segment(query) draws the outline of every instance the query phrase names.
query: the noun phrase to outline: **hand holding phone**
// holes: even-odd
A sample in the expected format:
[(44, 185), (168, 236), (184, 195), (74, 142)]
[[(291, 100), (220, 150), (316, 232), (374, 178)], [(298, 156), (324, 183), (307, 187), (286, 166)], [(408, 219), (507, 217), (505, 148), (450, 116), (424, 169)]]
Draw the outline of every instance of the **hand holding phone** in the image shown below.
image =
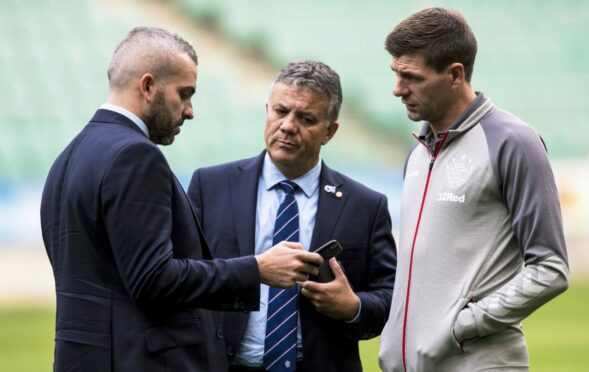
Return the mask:
[(315, 281), (324, 283), (332, 281), (335, 278), (329, 266), (328, 261), (332, 258), (337, 256), (343, 249), (339, 242), (335, 240), (331, 240), (320, 247), (313, 252), (317, 253), (322, 256), (324, 260), (323, 264), (319, 268), (319, 272), (317, 276), (312, 276), (311, 279)]

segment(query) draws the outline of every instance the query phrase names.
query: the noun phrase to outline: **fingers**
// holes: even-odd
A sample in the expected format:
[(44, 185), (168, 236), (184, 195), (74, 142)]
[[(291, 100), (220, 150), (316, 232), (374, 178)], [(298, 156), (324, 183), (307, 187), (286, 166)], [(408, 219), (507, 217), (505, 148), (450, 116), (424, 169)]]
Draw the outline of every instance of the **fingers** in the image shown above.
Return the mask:
[(330, 299), (329, 291), (325, 287), (331, 285), (328, 283), (320, 283), (311, 281), (307, 281), (303, 283), (299, 283), (300, 287), (301, 287), (300, 294), (307, 298), (315, 308), (317, 311), (322, 312), (324, 308), (329, 308), (334, 306), (332, 299)]
[(300, 294), (312, 300), (313, 298), (313, 293), (307, 288), (306, 284), (310, 282), (306, 282), (304, 283), (298, 283), (301, 289), (300, 292)]
[(320, 295), (321, 291), (316, 287), (316, 284), (320, 286), (324, 284), (311, 281), (307, 281), (302, 283), (298, 283), (301, 288), (301, 294), (308, 298), (308, 299), (316, 301)]
[[(282, 241), (272, 248), (276, 247), (281, 246), (292, 249), (302, 251), (300, 257), (298, 254), (297, 257), (298, 259), (304, 262), (312, 264), (316, 266), (321, 266), (323, 263), (323, 258), (319, 254), (312, 252), (306, 252), (301, 244), (297, 242)], [(307, 272), (312, 273), (311, 270)]]
[(302, 265), (300, 269), (297, 269), (302, 273), (304, 273), (310, 275), (318, 275), (319, 271), (319, 269), (316, 265), (308, 263), (302, 262)]
[(312, 293), (325, 292), (325, 286), (327, 286), (331, 283), (322, 283), (308, 280), (303, 283), (300, 283), (301, 287), (302, 288), (303, 288), (310, 294)]
[(321, 266), (323, 263), (324, 259), (319, 254), (312, 252), (304, 252), (305, 254), (300, 258), (304, 261), (317, 267)]
[(278, 245), (282, 245), (288, 248), (299, 250), (304, 250), (303, 246), (299, 243), (297, 242), (283, 241), (278, 244)]
[(309, 275), (317, 275), (319, 271), (318, 267), (323, 263), (323, 259), (319, 254), (315, 253), (306, 252), (299, 242), (281, 242), (265, 252), (257, 256), (258, 266), (260, 273), (261, 282), (268, 285), (279, 288), (286, 288), (291, 286), (298, 282), (308, 281)]
[(294, 281), (293, 285), (296, 284), (301, 285), (308, 281), (310, 275), (308, 273), (302, 272), (298, 272), (294, 279)]
[(335, 258), (331, 258), (329, 261), (329, 265), (336, 279), (340, 278), (341, 277), (346, 277), (341, 266), (340, 266), (338, 262)]

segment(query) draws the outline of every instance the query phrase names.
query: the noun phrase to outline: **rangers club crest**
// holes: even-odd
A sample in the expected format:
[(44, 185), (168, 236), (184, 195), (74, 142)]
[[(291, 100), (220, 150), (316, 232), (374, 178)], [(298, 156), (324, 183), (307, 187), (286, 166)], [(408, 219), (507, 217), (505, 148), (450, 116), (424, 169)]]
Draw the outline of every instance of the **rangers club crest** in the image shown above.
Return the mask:
[(474, 168), (473, 159), (464, 154), (458, 157), (452, 158), (451, 162), (446, 166), (447, 174), (447, 186), (451, 189), (456, 189), (464, 185), (469, 178)]

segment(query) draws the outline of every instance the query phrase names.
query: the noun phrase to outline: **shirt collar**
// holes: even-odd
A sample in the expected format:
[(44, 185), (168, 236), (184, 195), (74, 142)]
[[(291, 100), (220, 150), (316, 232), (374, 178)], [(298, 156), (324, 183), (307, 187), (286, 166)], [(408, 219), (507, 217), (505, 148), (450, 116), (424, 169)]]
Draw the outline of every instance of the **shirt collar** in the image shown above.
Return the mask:
[(138, 116), (127, 110), (119, 106), (109, 103), (105, 103), (100, 106), (100, 108), (116, 112), (128, 118), (136, 124), (149, 139), (149, 133), (148, 129), (146, 125)]
[[(319, 187), (319, 177), (321, 170), (321, 159), (319, 159), (317, 163), (313, 168), (303, 175), (290, 181), (296, 182), (304, 193), (306, 197), (310, 197)], [(271, 189), (280, 182), (287, 179), (274, 164), (270, 158), (269, 154), (266, 151), (262, 171), (262, 179), (265, 189), (269, 191)]]

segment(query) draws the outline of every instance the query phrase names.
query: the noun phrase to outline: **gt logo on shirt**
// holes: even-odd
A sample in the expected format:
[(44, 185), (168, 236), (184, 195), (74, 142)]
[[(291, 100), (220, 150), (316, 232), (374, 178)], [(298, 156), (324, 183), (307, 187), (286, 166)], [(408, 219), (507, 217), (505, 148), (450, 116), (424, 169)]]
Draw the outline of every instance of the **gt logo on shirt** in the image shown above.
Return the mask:
[(465, 201), (465, 194), (460, 195), (460, 196), (456, 195), (451, 192), (446, 192), (444, 193), (438, 193), (438, 195), (436, 201), (445, 202), (453, 202), (464, 203)]

